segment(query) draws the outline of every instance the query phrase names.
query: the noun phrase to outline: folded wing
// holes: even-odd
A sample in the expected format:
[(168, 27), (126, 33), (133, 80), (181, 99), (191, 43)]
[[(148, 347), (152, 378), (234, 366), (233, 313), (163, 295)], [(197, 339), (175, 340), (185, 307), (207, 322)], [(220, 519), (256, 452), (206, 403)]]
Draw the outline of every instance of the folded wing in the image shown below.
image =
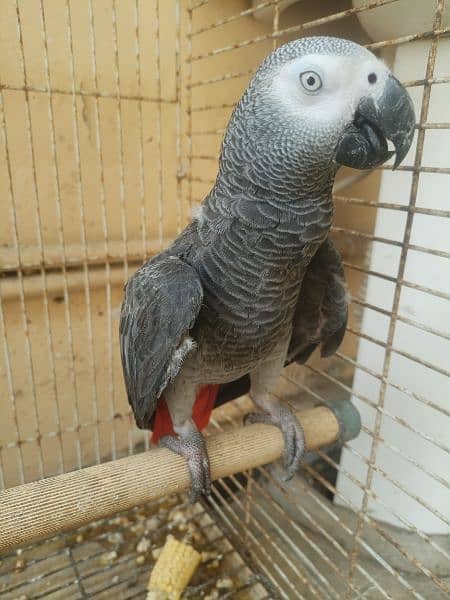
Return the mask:
[(166, 386), (177, 374), (186, 356), (196, 345), (188, 335), (200, 311), (203, 295), (201, 283), (194, 269), (177, 257), (164, 255), (157, 257), (140, 268), (130, 280), (125, 289), (125, 296), (122, 306), (120, 322), (120, 345), (125, 383), (129, 402), (133, 410), (137, 425), (141, 428), (149, 430), (158, 399)]
[(316, 348), (320, 345), (321, 357), (327, 357), (333, 354), (341, 344), (346, 329), (348, 314), (348, 300), (343, 267), (340, 256), (331, 241), (327, 239), (318, 250), (311, 261), (303, 280), (294, 317), (293, 330), (287, 360), (289, 362), (296, 361), (300, 363), (305, 363)]

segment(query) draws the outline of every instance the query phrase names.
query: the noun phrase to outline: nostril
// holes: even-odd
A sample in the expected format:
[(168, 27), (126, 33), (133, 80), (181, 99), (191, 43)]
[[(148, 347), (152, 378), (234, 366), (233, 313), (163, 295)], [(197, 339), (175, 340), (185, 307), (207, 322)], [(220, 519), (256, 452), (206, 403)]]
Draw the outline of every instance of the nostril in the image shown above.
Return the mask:
[(370, 84), (372, 84), (376, 83), (377, 79), (377, 75), (374, 73), (370, 73), (368, 76), (368, 80)]

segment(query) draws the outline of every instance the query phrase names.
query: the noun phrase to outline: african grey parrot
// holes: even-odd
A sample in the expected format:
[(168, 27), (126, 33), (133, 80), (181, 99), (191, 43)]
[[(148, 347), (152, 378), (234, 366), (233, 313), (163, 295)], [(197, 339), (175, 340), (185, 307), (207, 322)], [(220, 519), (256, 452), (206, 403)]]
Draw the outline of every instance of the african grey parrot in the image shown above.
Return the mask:
[(284, 463), (290, 476), (296, 471), (305, 449), (303, 430), (291, 410), (271, 395), (286, 359), (304, 362), (318, 344), (324, 356), (334, 352), (342, 340), (347, 318), (347, 304), (342, 267), (339, 256), (328, 237), (333, 214), (332, 187), (339, 165), (365, 170), (385, 162), (394, 152), (388, 150), (387, 139), (392, 141), (396, 154), (395, 167), (403, 160), (411, 144), (416, 120), (408, 94), (383, 63), (367, 50), (350, 41), (328, 37), (312, 37), (292, 41), (275, 50), (263, 61), (231, 116), (222, 145), (217, 179), (195, 218), (169, 248), (144, 264), (127, 283), (120, 320), (120, 345), (127, 394), (139, 428), (153, 429), (153, 440), (187, 458), (192, 481), (191, 500), (210, 489), (209, 461), (201, 429), (205, 426), (218, 395), (232, 382), (248, 376), (250, 383), (250, 396), (260, 412), (248, 414), (247, 421), (270, 423), (280, 428), (285, 440)]

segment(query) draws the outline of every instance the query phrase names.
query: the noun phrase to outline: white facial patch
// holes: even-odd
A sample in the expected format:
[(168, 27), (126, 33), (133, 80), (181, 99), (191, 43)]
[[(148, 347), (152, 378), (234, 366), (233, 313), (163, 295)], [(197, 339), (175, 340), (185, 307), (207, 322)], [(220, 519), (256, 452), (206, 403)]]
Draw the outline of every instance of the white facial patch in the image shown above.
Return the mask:
[(389, 72), (385, 65), (368, 51), (349, 56), (327, 55), (314, 54), (302, 57), (283, 65), (272, 81), (272, 97), (289, 115), (312, 122), (317, 121), (323, 124), (330, 123), (347, 122), (352, 119), (361, 98), (371, 95), (375, 101), (381, 95)]

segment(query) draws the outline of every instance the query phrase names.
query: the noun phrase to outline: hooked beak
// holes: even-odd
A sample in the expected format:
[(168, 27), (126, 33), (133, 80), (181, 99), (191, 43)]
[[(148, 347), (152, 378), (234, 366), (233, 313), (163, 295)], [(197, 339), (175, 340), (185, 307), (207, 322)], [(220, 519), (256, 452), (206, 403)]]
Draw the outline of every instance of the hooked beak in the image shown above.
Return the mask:
[(388, 150), (387, 139), (393, 142), (396, 156), (393, 169), (397, 168), (407, 154), (412, 142), (415, 125), (415, 116), (412, 101), (407, 91), (393, 75), (389, 75), (380, 97), (376, 100), (369, 96), (362, 98), (356, 111), (353, 123), (347, 127), (338, 144), (336, 151), (336, 161), (339, 165), (351, 167), (357, 169), (369, 169), (380, 165), (390, 158), (395, 152)]

